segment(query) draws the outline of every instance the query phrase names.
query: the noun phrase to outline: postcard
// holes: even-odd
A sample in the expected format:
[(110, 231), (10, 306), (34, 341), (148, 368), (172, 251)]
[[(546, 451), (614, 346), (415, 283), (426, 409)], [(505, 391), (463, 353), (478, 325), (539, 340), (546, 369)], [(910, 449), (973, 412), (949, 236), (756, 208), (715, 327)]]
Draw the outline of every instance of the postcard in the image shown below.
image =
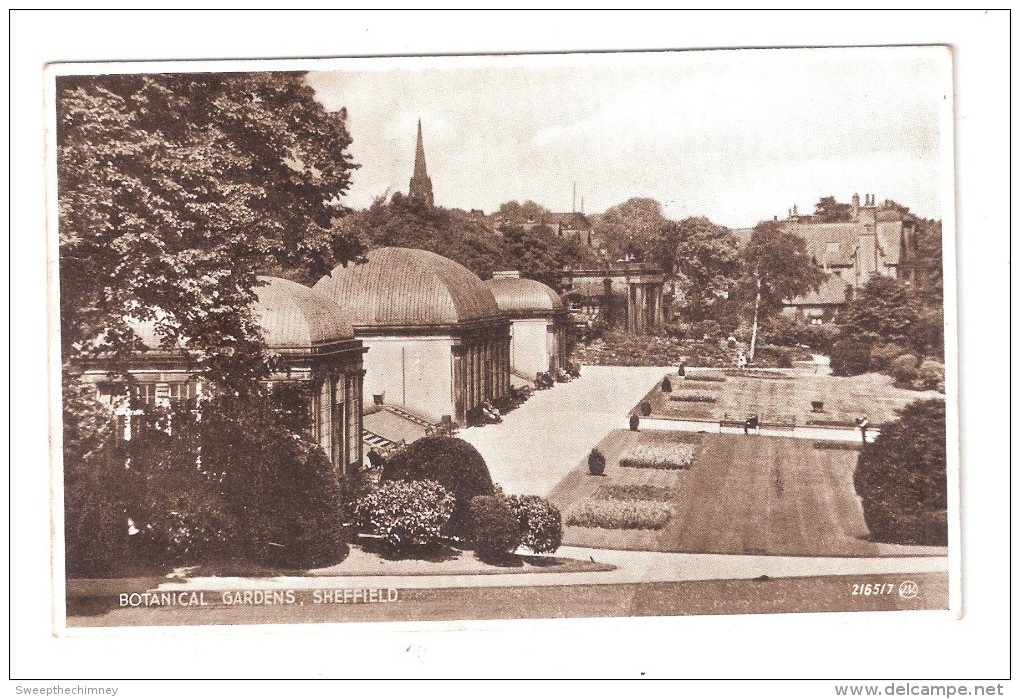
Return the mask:
[(63, 400), (53, 426), (53, 548), (58, 635), (118, 628), (512, 620), (820, 613), (956, 617), (960, 612), (959, 492), (951, 55), (949, 47), (736, 50), (54, 65), (47, 72), (53, 331), (50, 360)]

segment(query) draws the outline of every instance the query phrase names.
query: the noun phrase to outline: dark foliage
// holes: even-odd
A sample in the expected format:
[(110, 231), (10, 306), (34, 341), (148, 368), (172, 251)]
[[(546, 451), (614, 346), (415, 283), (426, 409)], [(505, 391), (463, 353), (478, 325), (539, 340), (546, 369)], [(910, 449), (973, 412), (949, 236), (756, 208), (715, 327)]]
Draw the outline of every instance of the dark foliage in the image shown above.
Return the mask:
[(909, 544), (945, 545), (948, 539), (946, 461), (946, 413), (944, 401), (935, 399), (915, 402), (905, 407), (897, 420), (886, 425), (877, 439), (862, 450), (854, 476), (855, 489), (862, 499), (865, 520), (875, 540)]
[(120, 485), (124, 476), (123, 460), (115, 457), (111, 412), (95, 399), (95, 389), (65, 371), (63, 375), (63, 443), (65, 560), (67, 574), (94, 576), (108, 574), (125, 555), (128, 542), (128, 530), (126, 509)]
[(531, 495), (522, 496), (513, 495), (506, 498), (506, 502), (517, 519), (522, 536), (521, 544), (536, 553), (554, 553), (562, 543), (562, 519), (560, 511), (547, 500), (539, 496)]
[(606, 459), (603, 453), (597, 448), (593, 448), (589, 454), (587, 461), (589, 473), (593, 475), (600, 476), (604, 474), (606, 466)]
[(833, 345), (830, 357), (830, 367), (834, 376), (852, 376), (867, 373), (870, 367), (870, 344), (866, 341), (855, 339), (842, 339)]
[(469, 505), (468, 519), (471, 541), (477, 556), (482, 560), (491, 561), (505, 560), (522, 542), (521, 526), (517, 517), (505, 500), (495, 496), (481, 495), (471, 498)]
[(492, 495), (494, 491), (493, 483), (484, 459), (474, 447), (462, 439), (442, 436), (420, 438), (384, 464), (382, 480), (436, 481), (455, 496), (457, 505), (448, 525), (449, 535), (465, 537), (467, 533), (467, 511), (471, 498), (481, 495)]

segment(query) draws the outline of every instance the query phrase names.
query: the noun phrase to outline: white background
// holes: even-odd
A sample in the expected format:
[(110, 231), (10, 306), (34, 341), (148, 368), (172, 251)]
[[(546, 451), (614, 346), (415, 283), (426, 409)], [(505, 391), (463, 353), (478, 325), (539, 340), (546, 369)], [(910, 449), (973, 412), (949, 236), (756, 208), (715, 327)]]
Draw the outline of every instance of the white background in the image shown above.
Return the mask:
[[(11, 354), (11, 676), (17, 678), (417, 677), (970, 678), (1006, 677), (1009, 663), (1008, 615), (1010, 457), (1008, 437), (1009, 288), (1009, 15), (1004, 13), (625, 13), (455, 14), (371, 13), (80, 13), (14, 12), (11, 21)], [(46, 313), (42, 68), (47, 61), (151, 60), (463, 53), (916, 43), (953, 43), (956, 68), (958, 230), (960, 293), (961, 416), (963, 424), (964, 618), (960, 621), (794, 615), (775, 617), (638, 619), (479, 623), (464, 631), (396, 631), (391, 627), (310, 626), (282, 629), (205, 629), (184, 635), (173, 630), (57, 639), (51, 633), (46, 374)], [(725, 695), (834, 696), (830, 683), (731, 685)], [(209, 695), (229, 689), (221, 685), (139, 686), (122, 685), (120, 696)], [(303, 684), (298, 693), (335, 695), (345, 688)], [(724, 696), (720, 684), (701, 684), (696, 696)], [(674, 693), (681, 688), (657, 684), (658, 691)]]

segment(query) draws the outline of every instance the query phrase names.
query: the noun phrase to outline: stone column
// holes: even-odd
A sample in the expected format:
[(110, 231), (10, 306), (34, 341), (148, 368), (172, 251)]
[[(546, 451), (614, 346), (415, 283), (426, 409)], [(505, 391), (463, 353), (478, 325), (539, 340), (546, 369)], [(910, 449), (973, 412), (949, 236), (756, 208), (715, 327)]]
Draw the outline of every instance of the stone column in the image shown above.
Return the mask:
[(466, 372), (464, 347), (459, 345), (452, 348), (453, 360), (452, 380), (453, 384), (453, 412), (452, 419), (463, 425), (465, 422), (464, 418), (466, 409), (465, 404)]
[(636, 289), (634, 285), (628, 282), (626, 287), (627, 301), (627, 307), (626, 330), (629, 332), (636, 332), (636, 308), (635, 310)]

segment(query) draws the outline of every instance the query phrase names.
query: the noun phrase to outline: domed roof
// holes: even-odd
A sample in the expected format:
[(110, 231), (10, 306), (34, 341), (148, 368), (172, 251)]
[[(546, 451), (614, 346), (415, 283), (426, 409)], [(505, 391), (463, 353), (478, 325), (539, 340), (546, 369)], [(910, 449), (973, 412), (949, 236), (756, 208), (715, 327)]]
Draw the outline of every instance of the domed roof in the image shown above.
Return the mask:
[[(344, 319), (342, 312), (326, 298), (312, 289), (292, 281), (274, 277), (261, 276), (257, 278), (265, 284), (255, 289), (256, 296), (255, 315), (263, 331), (266, 345), (270, 350), (307, 350), (317, 346), (334, 342), (353, 339), (353, 333), (350, 323)], [(156, 320), (141, 321), (128, 316), (125, 321), (147, 349), (159, 349), (162, 336)], [(186, 340), (182, 339), (176, 344), (180, 349), (186, 347)]]
[(258, 299), (255, 310), (264, 334), (266, 345), (271, 349), (304, 349), (332, 342), (353, 339), (353, 329), (340, 309), (327, 298), (312, 289), (295, 282), (280, 278), (263, 276), (258, 279), (266, 284), (255, 289)]
[(541, 311), (552, 312), (564, 310), (564, 306), (558, 294), (550, 287), (535, 280), (516, 278), (495, 278), (485, 282), (494, 295), (498, 306), (502, 311), (510, 313), (519, 312), (536, 312)]
[(368, 253), (366, 262), (337, 267), (314, 285), (314, 289), (336, 303), (356, 328), (447, 326), (502, 317), (491, 291), (476, 275), (459, 263), (429, 251), (403, 248), (379, 248)]

